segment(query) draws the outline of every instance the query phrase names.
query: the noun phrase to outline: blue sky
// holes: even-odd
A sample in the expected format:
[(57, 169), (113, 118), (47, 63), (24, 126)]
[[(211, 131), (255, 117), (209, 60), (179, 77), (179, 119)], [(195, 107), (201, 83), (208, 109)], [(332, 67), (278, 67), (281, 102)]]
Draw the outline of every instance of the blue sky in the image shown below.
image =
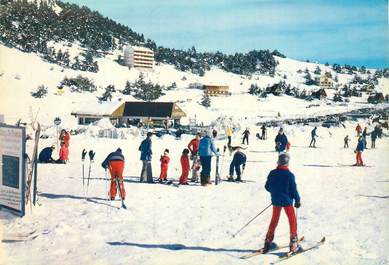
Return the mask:
[(168, 47), (185, 49), (195, 46), (198, 51), (214, 51), (219, 50), (227, 53), (244, 52), (254, 49), (277, 49), (289, 57), (301, 60), (308, 59), (314, 61), (383, 68), (389, 66), (389, 43), (388, 0), (243, 0), (137, 0), (64, 0), (73, 3), (87, 6), (120, 23), (127, 25), (135, 31), (144, 34), (146, 38), (153, 39), (159, 45)]

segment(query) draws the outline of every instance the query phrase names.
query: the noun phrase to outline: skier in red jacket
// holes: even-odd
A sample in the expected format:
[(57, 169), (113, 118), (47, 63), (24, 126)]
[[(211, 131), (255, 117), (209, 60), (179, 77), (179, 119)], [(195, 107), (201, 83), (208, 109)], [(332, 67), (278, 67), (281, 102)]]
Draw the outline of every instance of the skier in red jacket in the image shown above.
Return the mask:
[(159, 179), (159, 182), (166, 181), (167, 181), (167, 175), (168, 165), (170, 161), (169, 154), (169, 150), (167, 149), (165, 149), (163, 154), (160, 159), (161, 165), (161, 171)]
[(180, 161), (181, 163), (182, 169), (182, 173), (179, 180), (179, 184), (184, 185), (188, 185), (188, 176), (190, 167), (189, 162), (188, 153), (189, 155), (189, 150), (186, 148), (185, 148), (182, 153)]
[(65, 144), (66, 143), (61, 143), (61, 147), (59, 151), (59, 159), (55, 162), (60, 163), (61, 163), (65, 164), (68, 160), (68, 149)]
[(197, 133), (194, 139), (192, 139), (188, 145), (188, 148), (191, 154), (190, 157), (191, 160), (193, 160), (192, 167), (192, 174), (191, 181), (194, 182), (198, 182), (199, 176), (200, 164), (200, 160), (198, 154), (198, 150), (199, 144), (201, 137), (201, 133)]

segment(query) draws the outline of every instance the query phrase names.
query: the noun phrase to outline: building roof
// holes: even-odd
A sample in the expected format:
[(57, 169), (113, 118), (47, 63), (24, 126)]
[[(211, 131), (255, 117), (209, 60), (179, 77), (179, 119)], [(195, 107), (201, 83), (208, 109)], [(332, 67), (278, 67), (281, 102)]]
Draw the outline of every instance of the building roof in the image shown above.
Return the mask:
[(179, 118), (185, 116), (185, 114), (175, 103), (169, 102), (125, 102), (122, 116), (133, 117), (140, 117), (167, 118), (165, 117), (174, 118)]
[(91, 116), (109, 116), (123, 103), (121, 102), (107, 102), (105, 103), (95, 103), (81, 104), (74, 108), (72, 112), (71, 113), (72, 115)]

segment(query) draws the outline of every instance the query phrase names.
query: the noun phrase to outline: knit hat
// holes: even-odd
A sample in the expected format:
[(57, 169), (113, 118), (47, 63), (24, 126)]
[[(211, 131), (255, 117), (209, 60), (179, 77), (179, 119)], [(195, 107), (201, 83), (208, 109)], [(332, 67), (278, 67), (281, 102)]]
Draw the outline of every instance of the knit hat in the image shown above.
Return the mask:
[(281, 153), (278, 158), (277, 164), (280, 166), (288, 166), (289, 164), (290, 157), (288, 153)]
[(119, 148), (115, 151), (121, 153), (122, 153), (122, 152), (121, 148)]

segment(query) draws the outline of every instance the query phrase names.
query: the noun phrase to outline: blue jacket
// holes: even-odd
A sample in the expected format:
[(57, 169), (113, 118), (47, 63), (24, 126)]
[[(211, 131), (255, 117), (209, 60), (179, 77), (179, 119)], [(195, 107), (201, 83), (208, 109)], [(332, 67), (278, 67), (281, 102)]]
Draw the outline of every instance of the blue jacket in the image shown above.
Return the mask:
[(357, 146), (356, 151), (360, 152), (364, 151), (365, 147), (363, 140), (359, 140)]
[(275, 139), (275, 142), (277, 147), (277, 151), (284, 151), (286, 148), (286, 146), (288, 142), (288, 140), (285, 134), (278, 134)]
[(210, 136), (206, 135), (200, 140), (199, 145), (199, 150), (198, 152), (199, 156), (212, 156), (213, 154), (217, 154), (217, 150), (214, 143), (213, 139)]
[(52, 156), (53, 149), (51, 147), (47, 147), (43, 149), (39, 154), (39, 162), (50, 162), (52, 159), (53, 161)]
[(231, 164), (235, 165), (239, 165), (244, 164), (246, 163), (246, 159), (247, 159), (245, 154), (239, 151), (237, 151), (234, 155)]
[(293, 200), (300, 203), (300, 198), (295, 181), (295, 177), (293, 173), (292, 173), (287, 169), (280, 169), (278, 168), (271, 171), (268, 176), (265, 186), (266, 190), (271, 193), (271, 198), (273, 206), (288, 206), (293, 204)]
[(140, 160), (152, 161), (152, 142), (150, 138), (147, 138), (143, 140), (138, 150), (142, 152), (141, 153)]
[(121, 150), (119, 149), (118, 149), (114, 152), (110, 153), (102, 163), (101, 166), (106, 169), (107, 168), (110, 161), (125, 161), (124, 157)]

